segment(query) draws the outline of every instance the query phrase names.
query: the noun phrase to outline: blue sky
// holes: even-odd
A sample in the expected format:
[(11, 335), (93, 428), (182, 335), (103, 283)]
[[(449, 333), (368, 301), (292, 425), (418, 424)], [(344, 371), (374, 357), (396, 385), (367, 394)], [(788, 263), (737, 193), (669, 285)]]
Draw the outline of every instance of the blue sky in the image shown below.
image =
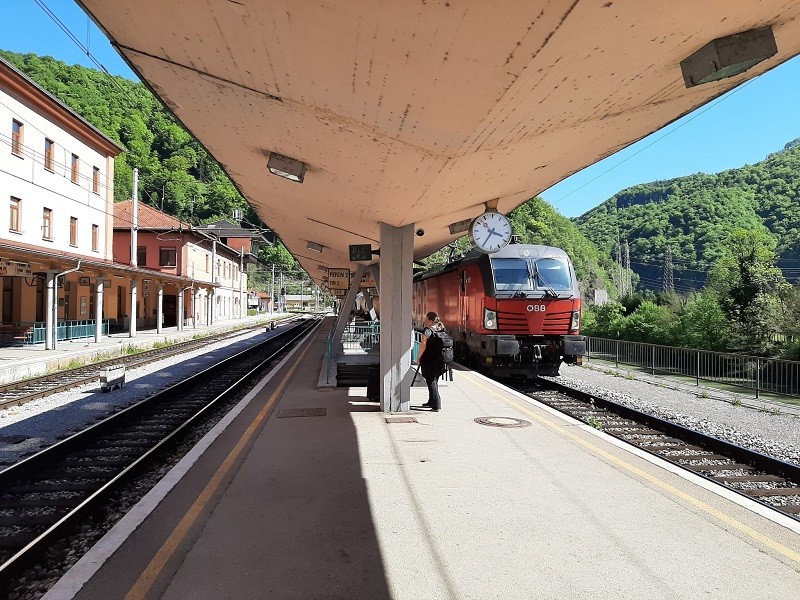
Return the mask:
[[(608, 158), (572, 176), (540, 194), (561, 213), (570, 217), (580, 215), (601, 203), (620, 190), (633, 185), (700, 172), (710, 173), (754, 163), (779, 150), (788, 142), (800, 136), (800, 58), (795, 58), (735, 90)], [(72, 0), (0, 0), (0, 22), (15, 22), (18, 26), (5, 28), (0, 43), (2, 49), (52, 56), (67, 63), (97, 68), (81, 47), (69, 38), (38, 4), (48, 7), (91, 54), (112, 73), (134, 79), (134, 75), (101, 33)]]

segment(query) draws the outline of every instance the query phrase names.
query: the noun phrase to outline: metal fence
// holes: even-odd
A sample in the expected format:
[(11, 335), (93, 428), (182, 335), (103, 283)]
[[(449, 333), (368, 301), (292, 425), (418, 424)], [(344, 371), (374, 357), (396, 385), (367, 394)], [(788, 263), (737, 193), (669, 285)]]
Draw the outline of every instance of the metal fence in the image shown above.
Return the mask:
[(372, 349), (378, 347), (380, 340), (380, 326), (378, 322), (363, 324), (356, 324), (352, 322), (346, 326), (342, 336), (342, 344), (345, 351), (352, 350), (368, 352)]
[(800, 393), (800, 362), (774, 359), (743, 355), (608, 339), (587, 337), (587, 355), (589, 359), (597, 359), (646, 369), (653, 374), (660, 373), (694, 378), (697, 384), (702, 380), (753, 391), (757, 399), (761, 393), (768, 393), (798, 397)]
[[(342, 349), (347, 353), (368, 352), (379, 347), (380, 341), (380, 323), (376, 321), (366, 324), (356, 324), (352, 322), (348, 323), (342, 335)], [(326, 355), (326, 365), (327, 381), (329, 381), (335, 351), (333, 341), (334, 330), (331, 330), (327, 340)], [(421, 341), (421, 333), (417, 331), (412, 331), (411, 361), (416, 362)]]
[[(95, 336), (95, 320), (70, 320), (68, 321), (59, 321), (57, 325), (57, 341), (63, 341), (75, 339), (90, 338)], [(34, 322), (32, 326), (29, 339), (24, 343), (29, 344), (45, 343), (46, 338), (46, 326), (45, 322)], [(101, 322), (102, 335), (109, 335), (109, 320), (106, 319)]]

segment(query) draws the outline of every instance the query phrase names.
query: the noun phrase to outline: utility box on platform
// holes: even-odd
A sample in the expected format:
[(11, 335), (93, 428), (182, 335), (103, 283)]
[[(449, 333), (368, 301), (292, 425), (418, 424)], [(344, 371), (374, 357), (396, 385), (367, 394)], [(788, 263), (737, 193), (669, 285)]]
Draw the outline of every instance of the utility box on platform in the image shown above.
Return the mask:
[(115, 365), (101, 370), (100, 377), (101, 391), (105, 392), (113, 390), (115, 387), (122, 388), (125, 382), (125, 365)]

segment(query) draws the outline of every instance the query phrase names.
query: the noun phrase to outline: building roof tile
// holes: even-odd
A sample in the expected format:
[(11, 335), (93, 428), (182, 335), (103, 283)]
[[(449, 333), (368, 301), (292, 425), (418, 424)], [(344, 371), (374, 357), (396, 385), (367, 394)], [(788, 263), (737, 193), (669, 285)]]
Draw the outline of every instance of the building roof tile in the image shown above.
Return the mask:
[[(140, 201), (138, 205), (138, 229), (165, 230), (170, 230), (191, 229), (190, 225), (181, 221), (175, 217), (165, 213)], [(114, 204), (114, 229), (130, 229), (132, 222), (132, 200), (128, 199)]]

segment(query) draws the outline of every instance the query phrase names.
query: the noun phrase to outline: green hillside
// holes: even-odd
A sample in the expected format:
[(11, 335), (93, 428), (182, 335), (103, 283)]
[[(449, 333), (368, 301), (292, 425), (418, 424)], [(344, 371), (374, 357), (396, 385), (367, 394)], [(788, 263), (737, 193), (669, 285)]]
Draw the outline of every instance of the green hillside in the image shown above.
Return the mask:
[[(142, 200), (184, 220), (199, 223), (214, 217), (229, 217), (234, 209), (248, 211), (247, 203), (217, 164), (166, 110), (143, 84), (77, 65), (71, 66), (50, 57), (41, 57), (34, 54), (19, 54), (0, 50), (1, 56), (108, 136), (127, 148), (115, 162), (115, 200), (129, 198), (132, 191), (132, 168), (138, 168), (140, 173), (139, 191)], [(256, 219), (251, 211), (249, 217)]]
[(800, 251), (797, 243), (800, 222), (800, 139), (796, 139), (761, 162), (715, 174), (700, 174), (639, 185), (624, 190), (575, 220), (580, 230), (604, 252), (613, 254), (616, 240), (629, 241), (631, 268), (641, 277), (641, 286), (657, 290), (661, 285), (667, 247), (671, 251), (676, 292), (702, 287), (712, 266), (722, 255), (732, 233), (741, 229), (767, 233), (775, 240), (780, 266), (789, 280), (794, 282), (800, 275)]

